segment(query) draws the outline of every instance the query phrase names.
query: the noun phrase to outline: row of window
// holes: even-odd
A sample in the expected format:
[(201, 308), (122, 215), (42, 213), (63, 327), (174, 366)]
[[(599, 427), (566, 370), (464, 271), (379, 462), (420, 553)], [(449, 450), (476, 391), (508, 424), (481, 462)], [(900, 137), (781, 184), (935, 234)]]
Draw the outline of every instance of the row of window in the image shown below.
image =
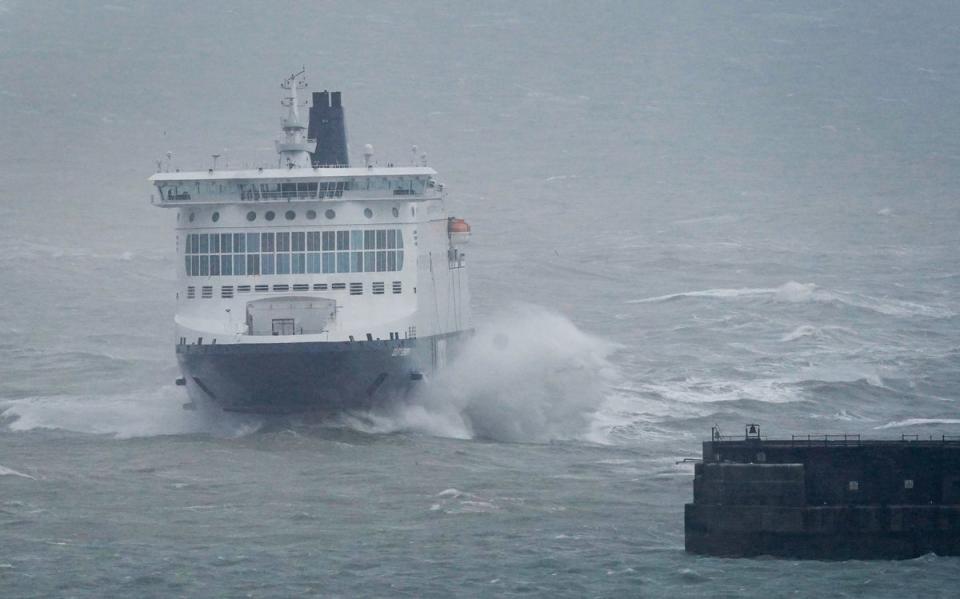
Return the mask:
[[(271, 292), (271, 286), (266, 284), (251, 285), (220, 286), (220, 297), (225, 298), (233, 298), (235, 294), (240, 294), (254, 292)], [(291, 285), (287, 284), (272, 284), (272, 291), (283, 293), (292, 291), (297, 292), (311, 291), (311, 284), (300, 283)], [(312, 291), (325, 291), (329, 289), (336, 291), (343, 291), (348, 289), (348, 284), (340, 282), (331, 284), (321, 283), (313, 283)], [(364, 295), (364, 284), (360, 282), (353, 282), (349, 284), (349, 295)], [(385, 282), (372, 282), (372, 293), (377, 296), (386, 294)], [(213, 297), (213, 286), (201, 286), (201, 298), (208, 299)], [(393, 281), (391, 289), (393, 294), (402, 294), (402, 281)], [(196, 299), (196, 286), (187, 286), (187, 299)]]
[(393, 272), (402, 270), (404, 257), (402, 232), (397, 229), (381, 230), (241, 233), (190, 233), (185, 239), (185, 273), (190, 276), (269, 275), (275, 274)]
[(395, 229), (388, 230), (366, 230), (338, 231), (225, 233), (191, 233), (186, 237), (185, 254), (265, 252), (282, 251), (319, 251), (403, 249), (402, 231)]
[[(284, 218), (289, 221), (297, 219), (297, 212), (293, 210), (288, 210), (284, 212)], [(267, 210), (264, 214), (265, 221), (273, 221), (276, 217), (276, 213), (272, 210)], [(246, 213), (246, 220), (252, 222), (256, 220), (258, 216), (256, 211), (251, 210)], [(311, 209), (306, 211), (305, 215), (308, 220), (315, 220), (317, 217), (317, 212)], [(332, 209), (327, 209), (324, 213), (325, 217), (331, 220), (336, 217), (336, 212)], [(363, 214), (368, 219), (373, 218), (375, 212), (370, 208), (365, 208)], [(214, 211), (211, 215), (211, 222), (217, 222), (221, 219), (219, 211)], [(196, 217), (196, 212), (190, 212), (188, 216), (189, 222), (194, 222)], [(393, 206), (392, 213), (395, 218), (399, 218), (399, 208)], [(411, 215), (415, 215), (415, 207), (411, 207)]]

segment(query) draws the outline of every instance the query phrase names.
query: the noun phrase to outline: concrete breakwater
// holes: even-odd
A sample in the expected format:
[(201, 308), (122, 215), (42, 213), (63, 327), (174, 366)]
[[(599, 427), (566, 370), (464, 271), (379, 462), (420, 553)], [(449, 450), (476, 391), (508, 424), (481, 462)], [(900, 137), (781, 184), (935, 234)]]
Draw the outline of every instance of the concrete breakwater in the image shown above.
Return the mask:
[(767, 555), (796, 558), (829, 559), (906, 559), (932, 552), (941, 555), (960, 555), (960, 438), (920, 439), (903, 438), (898, 441), (861, 440), (859, 435), (809, 436), (772, 440), (761, 437), (757, 425), (748, 425), (744, 438), (723, 437), (715, 430), (710, 441), (703, 443), (703, 461), (695, 465), (694, 502), (685, 506), (685, 550), (706, 555), (741, 557)]

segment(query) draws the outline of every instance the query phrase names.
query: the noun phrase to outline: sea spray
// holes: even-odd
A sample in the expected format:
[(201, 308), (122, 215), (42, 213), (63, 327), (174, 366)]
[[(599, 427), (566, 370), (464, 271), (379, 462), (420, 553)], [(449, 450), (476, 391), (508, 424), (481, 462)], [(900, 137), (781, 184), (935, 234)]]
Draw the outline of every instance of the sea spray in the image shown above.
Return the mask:
[(217, 408), (200, 405), (197, 410), (183, 410), (186, 395), (180, 389), (170, 385), (151, 390), (126, 394), (94, 396), (76, 396), (70, 395), (39, 397), (0, 402), (0, 417), (8, 430), (21, 431), (37, 429), (57, 429), (83, 433), (110, 435), (119, 438), (145, 437), (184, 434), (210, 434), (220, 437), (235, 437), (255, 431), (261, 424), (261, 420), (249, 416), (225, 413)]
[(617, 375), (616, 369), (607, 359), (617, 346), (583, 332), (564, 316), (536, 306), (518, 305), (482, 324), (453, 362), (425, 383), (409, 403), (349, 421), (371, 432), (407, 430), (458, 438), (476, 438), (515, 442), (537, 442), (581, 438), (588, 434), (593, 416), (597, 412)]

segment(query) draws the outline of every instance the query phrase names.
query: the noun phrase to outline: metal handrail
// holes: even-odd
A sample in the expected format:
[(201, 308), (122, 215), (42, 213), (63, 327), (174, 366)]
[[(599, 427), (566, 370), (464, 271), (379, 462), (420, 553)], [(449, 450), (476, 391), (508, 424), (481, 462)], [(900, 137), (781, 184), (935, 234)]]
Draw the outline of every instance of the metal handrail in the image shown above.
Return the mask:
[[(774, 439), (770, 442), (774, 444), (809, 445), (824, 444), (861, 446), (865, 443), (890, 443), (937, 442), (955, 444), (960, 443), (960, 435), (954, 435), (942, 434), (940, 440), (930, 435), (929, 440), (921, 438), (920, 434), (912, 434), (902, 433), (900, 439), (881, 439), (864, 441), (859, 433), (814, 434), (801, 435), (794, 434), (788, 439)], [(711, 429), (710, 442), (730, 442), (769, 441), (768, 436), (759, 434), (759, 427), (756, 432), (756, 436), (748, 432), (747, 436), (722, 434), (719, 427), (715, 425)]]

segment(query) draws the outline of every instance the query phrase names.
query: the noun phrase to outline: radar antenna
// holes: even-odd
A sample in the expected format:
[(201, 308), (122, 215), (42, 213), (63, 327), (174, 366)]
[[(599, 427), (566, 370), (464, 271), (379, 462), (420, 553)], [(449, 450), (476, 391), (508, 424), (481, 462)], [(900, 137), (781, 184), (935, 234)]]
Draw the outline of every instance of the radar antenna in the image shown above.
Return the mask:
[(316, 143), (306, 138), (307, 126), (302, 123), (299, 112), (299, 107), (307, 105), (307, 101), (299, 102), (297, 91), (306, 89), (308, 85), (305, 79), (305, 67), (299, 72), (292, 74), (281, 82), (281, 87), (284, 91), (280, 104), (287, 109), (287, 113), (280, 123), (283, 131), (283, 140), (276, 142), (277, 151), (281, 158), (281, 162), (285, 162), (289, 168), (309, 167), (311, 163), (310, 153), (314, 151)]

